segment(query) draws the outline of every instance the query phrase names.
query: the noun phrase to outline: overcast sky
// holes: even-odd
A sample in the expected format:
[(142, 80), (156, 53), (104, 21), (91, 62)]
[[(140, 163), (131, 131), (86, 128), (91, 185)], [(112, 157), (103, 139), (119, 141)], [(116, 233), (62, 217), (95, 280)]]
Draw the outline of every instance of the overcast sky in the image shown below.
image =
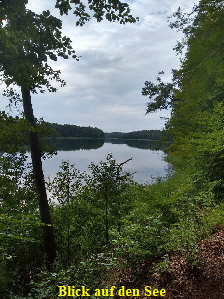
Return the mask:
[[(177, 10), (179, 6), (188, 9), (193, 6), (193, 1), (179, 0), (123, 0), (130, 4), (132, 15), (140, 18), (139, 23), (122, 25), (105, 21), (98, 23), (93, 19), (82, 27), (75, 27), (75, 16), (71, 13), (63, 18), (63, 33), (73, 41), (73, 46), (78, 56), (82, 56), (79, 62), (73, 59), (60, 60), (52, 64), (55, 69), (61, 69), (61, 76), (67, 83), (66, 87), (61, 88), (55, 93), (36, 94), (32, 96), (34, 113), (37, 118), (43, 117), (45, 121), (97, 127), (105, 132), (120, 131), (126, 132), (136, 130), (162, 129), (165, 121), (160, 117), (166, 117), (170, 114), (166, 111), (145, 115), (147, 98), (141, 95), (141, 90), (146, 80), (154, 81), (159, 71), (165, 71), (164, 81), (169, 80), (171, 76), (171, 69), (179, 67), (179, 59), (173, 49), (177, 41), (181, 39), (181, 34), (168, 27), (167, 17)], [(54, 16), (60, 17), (58, 10), (54, 8), (55, 0), (29, 0), (28, 8), (38, 13), (49, 9)], [(8, 100), (1, 96), (0, 110), (4, 110)]]

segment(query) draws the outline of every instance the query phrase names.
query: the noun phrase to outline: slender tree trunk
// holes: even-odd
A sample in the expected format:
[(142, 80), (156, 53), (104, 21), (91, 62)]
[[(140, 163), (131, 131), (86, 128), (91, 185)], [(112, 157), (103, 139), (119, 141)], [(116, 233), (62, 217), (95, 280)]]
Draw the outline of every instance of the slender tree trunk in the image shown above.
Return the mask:
[(109, 245), (109, 228), (108, 213), (108, 191), (106, 187), (105, 200), (105, 244), (106, 246)]
[[(43, 230), (44, 228), (44, 249), (46, 256), (46, 265), (49, 270), (55, 259), (56, 255), (56, 249), (55, 244), (54, 233), (51, 219), (49, 206), (48, 202), (44, 177), (42, 166), (41, 156), (41, 152), (38, 135), (36, 131), (30, 131), (29, 134), (30, 147), (31, 151), (31, 156), (36, 188), (38, 194), (39, 202), (39, 206), (41, 221), (44, 225)], [(24, 112), (26, 120), (35, 128), (35, 120), (32, 107), (30, 91), (29, 89), (21, 87), (23, 103)]]

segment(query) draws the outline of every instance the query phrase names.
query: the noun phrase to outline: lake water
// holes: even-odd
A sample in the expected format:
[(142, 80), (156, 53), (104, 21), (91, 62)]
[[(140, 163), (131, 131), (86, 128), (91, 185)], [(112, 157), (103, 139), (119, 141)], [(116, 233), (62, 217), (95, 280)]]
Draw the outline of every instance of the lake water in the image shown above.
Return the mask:
[(111, 143), (100, 141), (93, 141), (69, 139), (56, 139), (50, 142), (52, 144), (56, 144), (57, 155), (43, 161), (43, 166), (45, 177), (53, 178), (60, 169), (59, 167), (61, 164), (62, 160), (69, 160), (71, 164), (75, 164), (77, 170), (89, 172), (88, 167), (91, 162), (97, 163), (101, 161), (105, 161), (107, 154), (111, 153), (118, 163), (121, 163), (132, 157), (132, 160), (123, 165), (123, 171), (128, 171), (132, 173), (136, 172), (133, 176), (134, 181), (141, 183), (152, 183), (153, 179), (158, 176), (165, 176), (168, 168), (168, 163), (164, 161), (163, 157), (164, 155), (163, 151), (159, 150), (149, 149), (153, 148), (155, 143), (148, 141), (135, 142), (130, 140), (128, 144), (121, 143), (123, 141), (114, 141)]

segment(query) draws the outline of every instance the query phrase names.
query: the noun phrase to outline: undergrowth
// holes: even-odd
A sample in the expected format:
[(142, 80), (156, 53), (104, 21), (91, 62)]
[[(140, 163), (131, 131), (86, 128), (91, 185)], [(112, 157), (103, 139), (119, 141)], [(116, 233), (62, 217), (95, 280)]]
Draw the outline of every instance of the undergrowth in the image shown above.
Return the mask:
[[(51, 206), (58, 247), (58, 258), (52, 271), (48, 272), (40, 261), (35, 270), (29, 273), (29, 278), (25, 280), (19, 271), (22, 265), (28, 268), (31, 260), (22, 259), (14, 270), (13, 276), (9, 279), (7, 273), (10, 263), (1, 263), (1, 285), (7, 291), (2, 291), (5, 297), (14, 299), (29, 298), (44, 298), (49, 299), (58, 298), (58, 285), (86, 286), (92, 291), (98, 287), (104, 288), (117, 283), (118, 274), (128, 267), (135, 267), (142, 260), (152, 259), (160, 257), (160, 261), (153, 271), (163, 271), (169, 267), (168, 252), (181, 251), (192, 265), (195, 263), (194, 256), (198, 249), (198, 242), (208, 234), (216, 227), (223, 224), (223, 203), (217, 203), (214, 197), (212, 183), (204, 182), (203, 188), (199, 189), (192, 174), (179, 170), (164, 178), (157, 178), (152, 185), (144, 185), (135, 183), (130, 179), (131, 175), (117, 172), (121, 170), (115, 160), (108, 156), (107, 163), (102, 162), (100, 171), (105, 174), (101, 177), (93, 172), (95, 178), (88, 177), (75, 170), (74, 166), (70, 166), (67, 162), (62, 165), (62, 171), (51, 186), (51, 193), (60, 196), (60, 202)], [(118, 213), (116, 203), (119, 203), (122, 213)], [(19, 280), (23, 282), (20, 288), (15, 288)], [(17, 258), (12, 253), (11, 263)], [(17, 239), (18, 251), (22, 245)], [(84, 180), (89, 184), (82, 184), (80, 180)], [(106, 172), (111, 172), (106, 180)], [(104, 232), (108, 227), (108, 237)], [(92, 164), (91, 168), (95, 171), (96, 167)], [(114, 170), (116, 175), (111, 179)], [(30, 244), (29, 250), (35, 247)], [(2, 251), (6, 250), (3, 243)], [(107, 214), (104, 213), (107, 205)], [(37, 250), (35, 254), (41, 254)], [(65, 197), (61, 196), (64, 191)]]

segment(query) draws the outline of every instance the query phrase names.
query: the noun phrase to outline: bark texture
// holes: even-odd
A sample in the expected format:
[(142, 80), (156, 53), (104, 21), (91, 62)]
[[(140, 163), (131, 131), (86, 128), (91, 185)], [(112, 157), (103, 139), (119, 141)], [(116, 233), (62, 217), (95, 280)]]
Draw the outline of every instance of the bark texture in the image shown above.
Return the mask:
[[(38, 193), (38, 199), (41, 221), (44, 225), (43, 227), (44, 249), (46, 256), (46, 265), (49, 270), (55, 259), (56, 255), (56, 251), (54, 233), (47, 196), (45, 183), (43, 171), (42, 166), (41, 154), (41, 150), (39, 141), (38, 134), (35, 130), (29, 132), (29, 138), (33, 171), (37, 193)], [(33, 128), (35, 128), (35, 120), (32, 107), (30, 90), (22, 87), (21, 89), (22, 93), (23, 105), (25, 117), (26, 119)]]

